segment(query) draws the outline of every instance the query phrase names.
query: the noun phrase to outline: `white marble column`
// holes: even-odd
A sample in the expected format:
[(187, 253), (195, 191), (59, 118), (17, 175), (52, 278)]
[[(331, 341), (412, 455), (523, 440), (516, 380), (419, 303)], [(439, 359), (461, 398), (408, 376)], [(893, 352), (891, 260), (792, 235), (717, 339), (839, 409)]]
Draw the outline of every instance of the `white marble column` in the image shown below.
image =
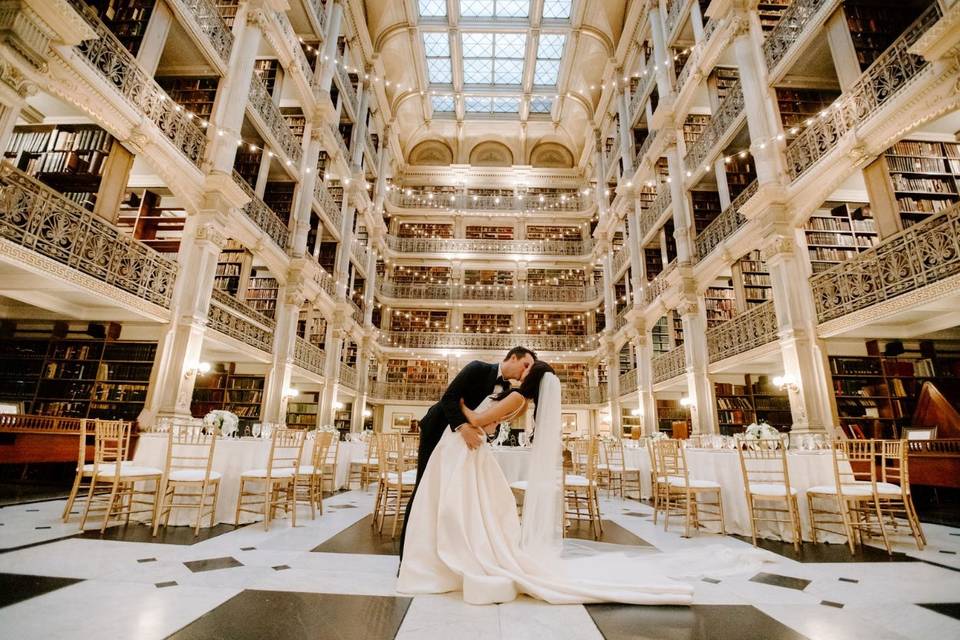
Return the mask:
[(653, 60), (655, 64), (656, 81), (660, 102), (667, 100), (672, 93), (672, 80), (670, 72), (670, 65), (672, 65), (672, 58), (667, 50), (666, 39), (663, 29), (663, 20), (665, 15), (658, 2), (654, 2), (649, 10), (648, 15), (653, 43)]
[(648, 436), (657, 431), (656, 404), (653, 389), (652, 360), (652, 339), (648, 330), (642, 327), (642, 332), (633, 339), (632, 343), (636, 356), (637, 365), (638, 401), (643, 435)]
[(321, 91), (329, 92), (330, 86), (336, 69), (337, 59), (337, 40), (340, 34), (340, 30), (343, 13), (343, 7), (341, 1), (333, 0), (329, 11), (324, 38), (324, 45), (321, 57), (322, 64), (319, 76), (318, 85)]
[(701, 298), (686, 301), (677, 309), (681, 316), (684, 335), (684, 350), (686, 370), (687, 392), (690, 402), (692, 434), (711, 434), (719, 432), (715, 407), (715, 397), (713, 384), (707, 372), (709, 362), (706, 337), (706, 320)]
[(289, 281), (278, 293), (278, 302), (276, 312), (272, 351), (272, 362), (265, 381), (261, 414), (263, 421), (286, 424), (287, 391), (290, 385), (295, 349), (296, 332), (300, 309), (304, 301), (305, 294), (302, 284), (296, 281)]

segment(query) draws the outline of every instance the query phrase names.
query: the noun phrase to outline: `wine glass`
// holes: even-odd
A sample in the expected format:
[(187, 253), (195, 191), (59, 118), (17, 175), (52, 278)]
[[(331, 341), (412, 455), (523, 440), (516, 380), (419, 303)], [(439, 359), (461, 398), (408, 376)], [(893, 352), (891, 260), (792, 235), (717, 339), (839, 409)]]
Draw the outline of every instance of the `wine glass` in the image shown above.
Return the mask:
[(258, 422), (252, 424), (252, 433), (253, 437), (257, 438), (261, 438), (262, 428), (262, 424)]

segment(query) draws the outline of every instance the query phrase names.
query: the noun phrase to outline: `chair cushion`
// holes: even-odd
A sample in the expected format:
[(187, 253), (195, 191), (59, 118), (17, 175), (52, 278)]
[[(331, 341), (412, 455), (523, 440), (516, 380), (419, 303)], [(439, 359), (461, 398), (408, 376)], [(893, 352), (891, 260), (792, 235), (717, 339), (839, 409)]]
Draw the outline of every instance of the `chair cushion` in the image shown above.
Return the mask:
[[(869, 482), (862, 484), (850, 484), (842, 485), (842, 494), (848, 496), (868, 496), (872, 494), (872, 488)], [(821, 485), (808, 488), (807, 493), (834, 495), (838, 493), (835, 485)]]
[(615, 471), (616, 472), (623, 471), (623, 466), (618, 464), (610, 465), (605, 463), (597, 464), (597, 468), (603, 470)]
[(892, 483), (882, 482), (877, 482), (876, 485), (878, 494), (883, 495), (896, 495), (898, 496), (902, 494), (901, 486)]
[[(120, 477), (130, 477), (147, 476), (162, 475), (162, 470), (150, 467), (145, 467), (129, 465), (121, 465), (120, 470)], [(110, 478), (115, 477), (115, 467), (111, 465), (108, 469), (101, 468), (98, 472), (98, 476), (102, 478)]]
[(398, 474), (395, 472), (387, 472), (387, 481), (392, 484), (414, 485), (416, 481), (416, 470), (409, 470), (402, 473), (398, 483)]
[[(782, 484), (760, 483), (750, 484), (750, 493), (754, 495), (765, 496), (777, 496), (782, 497), (786, 496), (786, 486)], [(790, 487), (790, 495), (795, 496), (797, 493), (796, 488)]]
[(587, 478), (583, 476), (579, 475), (567, 474), (565, 480), (565, 484), (568, 486), (580, 487), (584, 487), (589, 486), (589, 482)]
[(312, 475), (315, 473), (315, 469), (314, 465), (300, 465), (297, 471), (298, 475)]
[[(205, 469), (178, 469), (170, 472), (168, 479), (172, 481), (193, 482), (203, 482), (205, 474)], [(219, 472), (210, 470), (209, 480), (219, 480), (223, 475)]]
[(351, 461), (351, 465), (378, 465), (378, 460), (374, 458), (368, 461), (365, 457), (363, 458), (355, 458)]
[(510, 488), (515, 489), (521, 491), (526, 491), (528, 487), (528, 482), (523, 480), (510, 483)]
[[(278, 469), (272, 469), (272, 478), (287, 478), (292, 477), (294, 470), (291, 466)], [(267, 469), (255, 469), (246, 471), (241, 474), (241, 477), (248, 478), (267, 478)]]
[[(93, 463), (83, 464), (82, 470), (85, 472), (92, 472), (95, 466)], [(115, 465), (115, 463), (106, 463), (100, 465), (100, 471), (110, 468), (112, 469)], [(132, 461), (122, 461), (120, 466), (130, 466), (133, 464)]]
[[(715, 482), (707, 480), (690, 480), (689, 487), (694, 489), (701, 488), (707, 489), (708, 488), (714, 488), (719, 489), (720, 485)], [(684, 487), (688, 486), (684, 479), (679, 477), (667, 477), (667, 484), (678, 487)]]

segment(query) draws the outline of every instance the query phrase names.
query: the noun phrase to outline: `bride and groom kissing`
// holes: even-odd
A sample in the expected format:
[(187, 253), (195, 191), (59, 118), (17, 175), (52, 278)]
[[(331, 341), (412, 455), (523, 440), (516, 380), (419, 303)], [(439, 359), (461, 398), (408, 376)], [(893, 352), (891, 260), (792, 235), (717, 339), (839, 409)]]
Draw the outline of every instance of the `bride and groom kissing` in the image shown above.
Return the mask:
[[(396, 591), (411, 594), (430, 594), (462, 591), (464, 600), (472, 604), (492, 604), (512, 601), (520, 592), (554, 604), (613, 602), (637, 604), (691, 604), (693, 591), (691, 584), (674, 579), (678, 576), (692, 576), (690, 566), (727, 571), (755, 559), (708, 547), (692, 554), (662, 554), (645, 552), (633, 546), (564, 541), (564, 474), (562, 458), (561, 385), (551, 366), (526, 347), (514, 347), (499, 364), (472, 361), (458, 373), (441, 398), (421, 419), (416, 486), (408, 504), (400, 546), (401, 562)], [(499, 424), (525, 412), (533, 403), (534, 443), (529, 455), (525, 482), (512, 485), (524, 493), (522, 518), (518, 516), (515, 495), (486, 441), (495, 435)]]

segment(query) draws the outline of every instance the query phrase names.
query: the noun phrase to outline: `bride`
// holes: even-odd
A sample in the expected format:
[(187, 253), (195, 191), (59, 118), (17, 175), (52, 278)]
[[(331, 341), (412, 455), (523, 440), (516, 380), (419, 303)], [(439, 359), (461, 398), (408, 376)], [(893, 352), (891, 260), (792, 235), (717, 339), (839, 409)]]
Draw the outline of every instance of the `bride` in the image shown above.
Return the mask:
[(530, 456), (522, 522), (518, 516), (513, 493), (488, 445), (472, 450), (452, 430), (446, 430), (425, 470), (411, 510), (397, 590), (408, 595), (462, 591), (464, 600), (472, 604), (490, 604), (511, 601), (521, 592), (553, 604), (616, 602), (635, 604), (691, 604), (693, 587), (672, 577), (702, 575), (705, 564), (717, 572), (729, 572), (732, 567), (743, 570), (745, 556), (722, 547), (692, 552), (662, 554), (633, 547), (563, 540), (562, 451), (560, 382), (548, 363), (538, 360), (525, 373), (520, 386), (486, 398), (474, 411), (463, 408), (468, 421), (490, 433), (501, 423), (525, 412), (531, 401), (535, 401), (534, 445)]

